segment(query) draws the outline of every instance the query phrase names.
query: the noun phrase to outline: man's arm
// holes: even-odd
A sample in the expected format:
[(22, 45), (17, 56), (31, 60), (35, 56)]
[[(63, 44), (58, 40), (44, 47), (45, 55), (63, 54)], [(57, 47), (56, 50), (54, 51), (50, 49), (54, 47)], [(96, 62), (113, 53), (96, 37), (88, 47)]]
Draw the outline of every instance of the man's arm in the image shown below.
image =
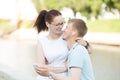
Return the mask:
[(52, 72), (49, 74), (51, 75), (53, 79), (58, 80), (80, 80), (81, 70), (80, 68), (71, 68), (70, 71), (70, 75), (68, 76), (62, 76), (58, 74), (56, 74)]
[(55, 80), (80, 80), (81, 72), (81, 68), (76, 67), (72, 67), (70, 70), (70, 75), (68, 76), (63, 76), (59, 74), (53, 73), (55, 72), (50, 72), (50, 70), (48, 68), (44, 67), (40, 67), (38, 73), (42, 74), (43, 76), (47, 76), (54, 79)]

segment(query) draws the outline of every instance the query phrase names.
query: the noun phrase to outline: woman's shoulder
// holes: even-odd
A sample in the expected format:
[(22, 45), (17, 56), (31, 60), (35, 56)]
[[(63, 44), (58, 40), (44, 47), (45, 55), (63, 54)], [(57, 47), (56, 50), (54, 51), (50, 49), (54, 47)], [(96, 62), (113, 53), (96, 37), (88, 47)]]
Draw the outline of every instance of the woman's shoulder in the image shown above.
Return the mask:
[(48, 32), (40, 32), (38, 35), (39, 39), (40, 38), (44, 37), (48, 35)]
[(38, 41), (42, 42), (46, 40), (47, 38), (47, 36), (41, 36), (43, 37), (39, 36), (38, 39)]

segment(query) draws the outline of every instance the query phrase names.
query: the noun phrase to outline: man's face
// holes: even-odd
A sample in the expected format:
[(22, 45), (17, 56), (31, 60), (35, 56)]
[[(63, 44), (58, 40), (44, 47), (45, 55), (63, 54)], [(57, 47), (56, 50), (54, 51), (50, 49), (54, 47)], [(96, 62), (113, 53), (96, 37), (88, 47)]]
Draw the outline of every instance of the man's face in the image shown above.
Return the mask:
[(72, 23), (68, 23), (66, 27), (63, 31), (64, 31), (63, 35), (63, 39), (67, 40), (71, 38), (72, 36), (73, 31), (72, 27)]

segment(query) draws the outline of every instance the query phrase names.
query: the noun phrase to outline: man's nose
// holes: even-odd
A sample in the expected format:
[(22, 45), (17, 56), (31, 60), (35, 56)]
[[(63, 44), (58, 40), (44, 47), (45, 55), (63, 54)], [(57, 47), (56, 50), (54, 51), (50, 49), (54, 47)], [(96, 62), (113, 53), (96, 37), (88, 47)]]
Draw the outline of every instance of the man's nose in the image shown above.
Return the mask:
[(67, 24), (64, 24), (62, 28), (62, 31), (65, 31), (66, 27)]

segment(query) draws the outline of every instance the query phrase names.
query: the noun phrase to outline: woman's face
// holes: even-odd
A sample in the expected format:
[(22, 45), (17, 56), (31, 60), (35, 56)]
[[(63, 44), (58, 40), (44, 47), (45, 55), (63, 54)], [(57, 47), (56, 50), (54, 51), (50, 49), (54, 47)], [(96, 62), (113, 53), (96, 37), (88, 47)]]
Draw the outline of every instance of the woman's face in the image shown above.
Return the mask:
[(52, 20), (54, 21), (50, 23), (52, 24), (48, 24), (50, 25), (49, 28), (50, 32), (52, 32), (59, 35), (63, 33), (62, 30), (64, 23), (64, 18), (60, 15), (61, 16), (57, 16)]

